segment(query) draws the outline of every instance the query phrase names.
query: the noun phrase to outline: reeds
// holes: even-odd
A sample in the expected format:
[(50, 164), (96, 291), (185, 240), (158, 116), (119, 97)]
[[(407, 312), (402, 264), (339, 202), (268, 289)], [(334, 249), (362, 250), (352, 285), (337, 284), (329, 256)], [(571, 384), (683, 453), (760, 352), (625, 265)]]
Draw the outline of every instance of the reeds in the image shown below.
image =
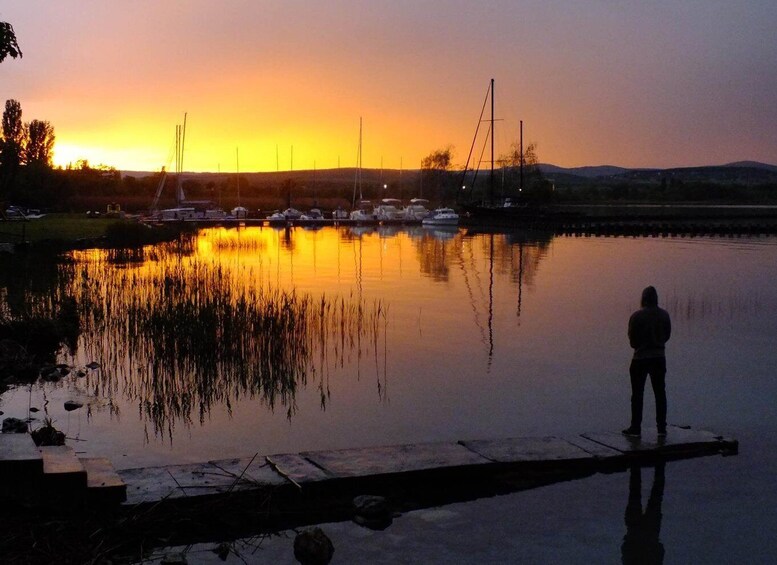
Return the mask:
[[(228, 408), (243, 398), (259, 399), (269, 410), (284, 409), (290, 419), (296, 411), (296, 393), (314, 377), (324, 409), (329, 399), (329, 373), (364, 355), (362, 348), (378, 347), (379, 317), (385, 317), (385, 308), (379, 300), (368, 306), (352, 296), (336, 297), (304, 295), (264, 285), (251, 269), (225, 266), (158, 250), (146, 252), (146, 262), (135, 267), (115, 266), (115, 257), (107, 252), (93, 252), (70, 265), (72, 285), (62, 291), (77, 301), (82, 328), (79, 349), (83, 357), (98, 360), (103, 367), (99, 374), (90, 376), (93, 392), (110, 397), (120, 394), (137, 405), (141, 418), (153, 424), (154, 435), (169, 433), (177, 423), (203, 422), (217, 403)], [(147, 260), (155, 253), (158, 261)]]

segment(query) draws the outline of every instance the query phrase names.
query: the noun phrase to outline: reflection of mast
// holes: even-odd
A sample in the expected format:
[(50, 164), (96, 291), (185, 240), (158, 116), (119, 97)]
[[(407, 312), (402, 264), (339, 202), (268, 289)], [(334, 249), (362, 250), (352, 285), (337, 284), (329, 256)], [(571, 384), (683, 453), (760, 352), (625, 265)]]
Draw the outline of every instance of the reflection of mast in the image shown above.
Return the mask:
[[(470, 300), (471, 307), (474, 315), (474, 321), (481, 334), (481, 342), (486, 343), (485, 330), (480, 322), (480, 318), (478, 309), (475, 300), (465, 265), (463, 253), (461, 253), (459, 262), (464, 280), (465, 287), (467, 290)], [(474, 257), (472, 253), (471, 239), (468, 246), (470, 250), (470, 263), (474, 263)], [(477, 270), (473, 265), (473, 269), (475, 272), (475, 276), (477, 279)]]
[(356, 275), (357, 289), (357, 295), (359, 303), (357, 313), (357, 380), (360, 379), (360, 364), (362, 355), (361, 338), (364, 318), (364, 314), (362, 306), (362, 247), (362, 237), (358, 236), (358, 256), (356, 252), (356, 247), (354, 247), (354, 258)]
[(490, 370), (493, 359), (494, 346), (493, 325), (493, 298), (494, 276), (494, 236), (492, 232), (490, 236), (489, 273), (489, 295), (488, 318), (489, 351), (488, 356), (488, 369)]
[(518, 284), (518, 288), (517, 317), (520, 317), (521, 313), (522, 299), (522, 288), (524, 272), (523, 262), (524, 244), (521, 240), (518, 244), (519, 250), (519, 263)]

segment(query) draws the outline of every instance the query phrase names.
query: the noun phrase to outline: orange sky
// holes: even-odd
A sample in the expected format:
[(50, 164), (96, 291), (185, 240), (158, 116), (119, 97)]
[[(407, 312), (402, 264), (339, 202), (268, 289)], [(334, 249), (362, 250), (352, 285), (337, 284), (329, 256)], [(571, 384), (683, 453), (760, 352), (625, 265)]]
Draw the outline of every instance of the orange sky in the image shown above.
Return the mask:
[(777, 41), (777, 4), (764, 1), (736, 3), (708, 0), (665, 2), (575, 0), (401, 1), (396, 2), (199, 0), (176, 2), (93, 0), (27, 0), (0, 5), (0, 20), (12, 23), (25, 57), (0, 64), (0, 97), (20, 100), (25, 118), (50, 120), (56, 131), (55, 163), (63, 165), (81, 158), (123, 169), (155, 170), (171, 162), (175, 126), (189, 113), (184, 169), (194, 171), (234, 171), (236, 146), (240, 149), (240, 171), (288, 169), (302, 169), (355, 165), (360, 115), (364, 118), (364, 167), (415, 168), (429, 151), (451, 144), (457, 165), (464, 163), (490, 77), (496, 82), (497, 152), (517, 137), (519, 119), (525, 122), (525, 140), (537, 142), (540, 161), (562, 165), (678, 166), (722, 163), (746, 159), (777, 163)]

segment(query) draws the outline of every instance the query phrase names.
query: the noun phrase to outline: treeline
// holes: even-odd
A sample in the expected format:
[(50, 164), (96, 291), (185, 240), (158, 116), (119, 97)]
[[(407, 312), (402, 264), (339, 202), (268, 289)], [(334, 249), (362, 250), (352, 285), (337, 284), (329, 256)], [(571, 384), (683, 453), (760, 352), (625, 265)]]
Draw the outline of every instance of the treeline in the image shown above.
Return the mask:
[(654, 202), (658, 203), (685, 202), (702, 202), (728, 204), (742, 203), (755, 204), (768, 204), (777, 203), (777, 182), (765, 182), (757, 184), (748, 184), (737, 182), (723, 182), (712, 180), (681, 180), (675, 179), (649, 182), (626, 179), (622, 180), (594, 181), (572, 186), (555, 186), (555, 198), (562, 202), (583, 202), (587, 203), (606, 202)]

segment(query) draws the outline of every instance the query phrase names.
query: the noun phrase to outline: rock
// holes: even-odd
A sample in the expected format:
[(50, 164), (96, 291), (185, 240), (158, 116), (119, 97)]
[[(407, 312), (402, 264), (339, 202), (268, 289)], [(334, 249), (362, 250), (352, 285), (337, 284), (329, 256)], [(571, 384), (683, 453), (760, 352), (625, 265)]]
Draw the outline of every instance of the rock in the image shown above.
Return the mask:
[(2, 433), (27, 433), (28, 427), (26, 422), (16, 418), (10, 417), (4, 419), (2, 423)]
[(354, 498), (353, 502), (354, 512), (354, 521), (358, 524), (374, 530), (384, 530), (393, 523), (393, 512), (388, 503), (387, 499), (383, 497), (374, 495), (362, 495)]
[(87, 372), (83, 370), (78, 370), (76, 374), (79, 378), (83, 377), (87, 375)]
[(41, 377), (44, 381), (49, 382), (57, 382), (61, 379), (61, 375), (58, 370), (53, 371), (55, 372), (51, 372), (46, 374)]
[(69, 412), (77, 409), (82, 407), (83, 405), (82, 403), (75, 401), (73, 401), (69, 400), (64, 403), (64, 409)]
[(226, 542), (222, 542), (212, 550), (222, 561), (226, 561), (230, 554), (231, 548), (230, 544)]
[(30, 412), (35, 413), (39, 412), (39, 409), (36, 407), (33, 407), (29, 408), (29, 410)]
[(314, 528), (302, 531), (295, 537), (294, 544), (294, 557), (303, 565), (326, 565), (331, 561), (334, 551), (334, 547), (331, 541), (319, 527)]
[(387, 499), (383, 497), (374, 495), (363, 495), (353, 498), (353, 504), (355, 513), (366, 517), (374, 517), (383, 516), (391, 513)]
[(46, 425), (31, 432), (33, 440), (37, 446), (59, 446), (65, 444), (65, 436), (63, 432), (56, 430), (52, 425)]
[(160, 565), (187, 565), (187, 561), (185, 555), (182, 553), (171, 553), (165, 555), (160, 561)]
[(100, 364), (96, 362), (92, 361), (86, 365), (86, 368), (93, 370), (100, 368)]
[(52, 365), (45, 365), (40, 368), (40, 372), (41, 376), (45, 377), (46, 376), (53, 373), (58, 372), (58, 370), (56, 366)]

